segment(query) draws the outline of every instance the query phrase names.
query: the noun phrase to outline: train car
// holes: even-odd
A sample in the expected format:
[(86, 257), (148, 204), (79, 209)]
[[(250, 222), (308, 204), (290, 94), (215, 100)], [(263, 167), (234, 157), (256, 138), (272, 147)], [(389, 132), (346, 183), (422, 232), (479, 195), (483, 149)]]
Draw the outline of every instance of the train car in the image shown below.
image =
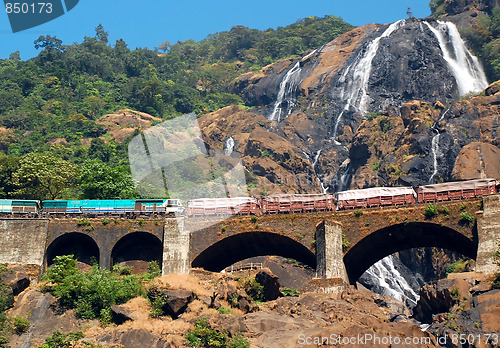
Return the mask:
[(335, 199), (333, 195), (327, 194), (276, 194), (268, 196), (262, 198), (262, 212), (266, 214), (277, 213), (294, 213), (318, 211), (335, 210)]
[(337, 193), (337, 210), (345, 209), (366, 208), (380, 206), (416, 204), (417, 195), (412, 187), (376, 187), (374, 188), (362, 189), (343, 191)]
[(44, 212), (52, 214), (132, 214), (167, 213), (179, 211), (183, 211), (183, 207), (179, 200), (153, 199), (137, 199), (135, 200), (62, 200), (42, 201), (42, 207)]
[(448, 182), (440, 184), (436, 184), (421, 186), (418, 189), (418, 202), (422, 203), (443, 201), (454, 200), (467, 199), (479, 197), (486, 195), (498, 193), (498, 182), (492, 178), (485, 179), (481, 179), (453, 182)]
[(164, 203), (159, 208), (167, 214), (175, 214), (182, 213), (186, 210), (179, 199), (166, 199)]
[(257, 199), (249, 197), (236, 197), (232, 198), (201, 198), (188, 201), (187, 210), (187, 216), (224, 215), (248, 215), (252, 214), (255, 215), (260, 212), (260, 206)]
[(40, 201), (36, 200), (27, 200), (5, 199), (0, 199), (0, 213), (5, 214), (22, 214), (27, 213), (34, 214), (38, 214), (40, 206)]

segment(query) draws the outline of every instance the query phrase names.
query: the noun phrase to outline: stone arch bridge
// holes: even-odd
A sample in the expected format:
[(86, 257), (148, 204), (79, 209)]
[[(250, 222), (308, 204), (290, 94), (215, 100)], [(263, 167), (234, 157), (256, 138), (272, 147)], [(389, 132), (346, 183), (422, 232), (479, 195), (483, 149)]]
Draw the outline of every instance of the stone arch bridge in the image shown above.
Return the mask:
[[(367, 268), (380, 259), (397, 251), (415, 247), (434, 246), (456, 251), (476, 260), (476, 271), (493, 272), (498, 269), (494, 258), (500, 238), (500, 194), (479, 199), (464, 201), (442, 202), (437, 216), (425, 217), (425, 205), (383, 208), (350, 211), (259, 216), (234, 216), (221, 221), (217, 218), (194, 218), (140, 219), (132, 220), (108, 218), (104, 219), (0, 219), (0, 262), (27, 264), (33, 265), (34, 273), (39, 275), (57, 255), (75, 254), (80, 261), (87, 263), (98, 262), (101, 267), (110, 268), (114, 263), (137, 260), (148, 261), (156, 260), (161, 264), (163, 273), (187, 273), (191, 267), (200, 267), (213, 271), (219, 271), (236, 262), (253, 256), (276, 255), (295, 259), (316, 269), (318, 277), (354, 283)], [(474, 222), (466, 222), (459, 217), (464, 211), (475, 217)]]

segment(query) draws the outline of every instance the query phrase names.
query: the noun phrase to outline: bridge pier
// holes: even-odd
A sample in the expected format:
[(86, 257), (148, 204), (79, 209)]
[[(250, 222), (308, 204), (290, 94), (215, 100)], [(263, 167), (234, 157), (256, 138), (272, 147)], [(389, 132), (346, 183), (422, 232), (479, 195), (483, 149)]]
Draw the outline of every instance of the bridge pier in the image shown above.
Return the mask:
[(316, 234), (316, 246), (317, 268), (317, 276), (324, 279), (340, 279), (348, 285), (349, 281), (343, 260), (342, 239), (342, 224), (338, 222), (325, 220), (317, 227)]
[(185, 222), (184, 217), (180, 217), (176, 218), (166, 218), (164, 227), (163, 250), (163, 254), (162, 275), (171, 273), (180, 274), (185, 274), (189, 273), (190, 265), (189, 253), (190, 249), (190, 232), (185, 229)]
[(478, 244), (476, 262), (476, 272), (491, 273), (500, 272), (500, 267), (498, 264), (500, 260), (495, 257), (496, 252), (500, 250), (500, 195), (495, 195), (485, 196), (483, 199), (483, 213), (478, 216), (477, 226), (478, 228)]

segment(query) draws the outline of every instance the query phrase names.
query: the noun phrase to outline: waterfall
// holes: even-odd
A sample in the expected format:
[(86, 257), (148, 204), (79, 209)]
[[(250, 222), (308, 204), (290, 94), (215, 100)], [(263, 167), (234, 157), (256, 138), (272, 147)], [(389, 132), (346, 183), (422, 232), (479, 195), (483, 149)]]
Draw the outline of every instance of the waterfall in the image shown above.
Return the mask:
[(232, 137), (228, 137), (225, 141), (224, 143), (224, 147), (223, 151), (225, 156), (231, 156), (232, 153), (235, 145), (235, 142), (233, 138)]
[(334, 127), (332, 139), (339, 145), (335, 139), (337, 135), (339, 123), (344, 113), (352, 107), (363, 115), (368, 112), (369, 97), (367, 92), (372, 66), (372, 62), (379, 48), (381, 39), (388, 37), (394, 32), (405, 25), (405, 21), (401, 20), (392, 24), (378, 37), (369, 43), (364, 53), (359, 55), (351, 65), (344, 71), (339, 80), (342, 85), (340, 93), (340, 98), (346, 101), (343, 109), (337, 117)]
[(435, 28), (427, 22), (424, 22), (437, 39), (445, 60), (456, 81), (461, 96), (465, 95), (471, 92), (479, 92), (488, 86), (484, 72), (477, 58), (468, 51), (454, 23), (438, 21), (438, 29)]
[[(403, 276), (400, 271), (396, 268), (395, 263), (400, 262), (394, 255), (390, 255), (379, 261), (372, 266), (364, 273), (360, 279), (362, 283), (366, 282), (370, 283), (372, 290), (379, 293), (391, 296), (406, 303), (410, 307), (415, 306), (419, 298), (418, 289), (414, 289)], [(416, 275), (420, 282), (415, 285), (420, 287), (424, 280), (418, 275)]]
[[(301, 68), (301, 63), (318, 51), (316, 49), (311, 52), (299, 60), (284, 76), (280, 83), (277, 99), (274, 105), (273, 110), (269, 117), (269, 120), (274, 120), (279, 122), (283, 119), (286, 119), (292, 111), (296, 100), (296, 92), (298, 87), (302, 81), (300, 78)], [(286, 106), (282, 107), (285, 102)]]
[(433, 172), (428, 182), (431, 184), (433, 183), (433, 180), (438, 171), (438, 162), (437, 162), (439, 151), (439, 143), (440, 133), (438, 129), (433, 127), (432, 129), (437, 133), (432, 139), (431, 144), (431, 150), (433, 158)]

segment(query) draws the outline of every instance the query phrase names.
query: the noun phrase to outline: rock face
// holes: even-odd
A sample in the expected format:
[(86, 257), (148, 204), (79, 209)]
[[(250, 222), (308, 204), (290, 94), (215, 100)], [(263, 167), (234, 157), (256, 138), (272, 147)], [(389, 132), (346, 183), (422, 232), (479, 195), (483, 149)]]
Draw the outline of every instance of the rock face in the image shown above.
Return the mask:
[(256, 281), (263, 286), (264, 296), (267, 301), (274, 300), (281, 296), (280, 289), (280, 284), (277, 276), (266, 270), (262, 270), (257, 273), (255, 277)]
[[(231, 90), (256, 108), (248, 110), (229, 107), (201, 117), (200, 124), (209, 148), (222, 151), (226, 139), (231, 136), (235, 140), (234, 156), (240, 155), (243, 164), (255, 180), (251, 194), (255, 196), (277, 192), (334, 192), (351, 188), (394, 185), (419, 185), (447, 180), (487, 176), (500, 178), (496, 164), (467, 165), (468, 158), (497, 162), (498, 130), (496, 126), (499, 101), (498, 86), (492, 85), (484, 95), (458, 102), (461, 95), (472, 89), (477, 92), (486, 87), (486, 83), (473, 59), (469, 57), (469, 64), (456, 70), (450, 69), (445, 41), (454, 41), (458, 32), (452, 25), (438, 23), (434, 19), (420, 20), (412, 19), (389, 25), (368, 25), (351, 31), (297, 60), (284, 60), (266, 67), (257, 73), (248, 73), (237, 79)], [(457, 53), (464, 46), (456, 44)], [(471, 73), (471, 79), (463, 78)]]
[(162, 297), (162, 312), (175, 318), (176, 318), (186, 310), (190, 302), (192, 302), (194, 294), (190, 291), (184, 290), (172, 290), (164, 289), (160, 291), (156, 291), (156, 289), (148, 291), (148, 296), (153, 303), (158, 297)]

